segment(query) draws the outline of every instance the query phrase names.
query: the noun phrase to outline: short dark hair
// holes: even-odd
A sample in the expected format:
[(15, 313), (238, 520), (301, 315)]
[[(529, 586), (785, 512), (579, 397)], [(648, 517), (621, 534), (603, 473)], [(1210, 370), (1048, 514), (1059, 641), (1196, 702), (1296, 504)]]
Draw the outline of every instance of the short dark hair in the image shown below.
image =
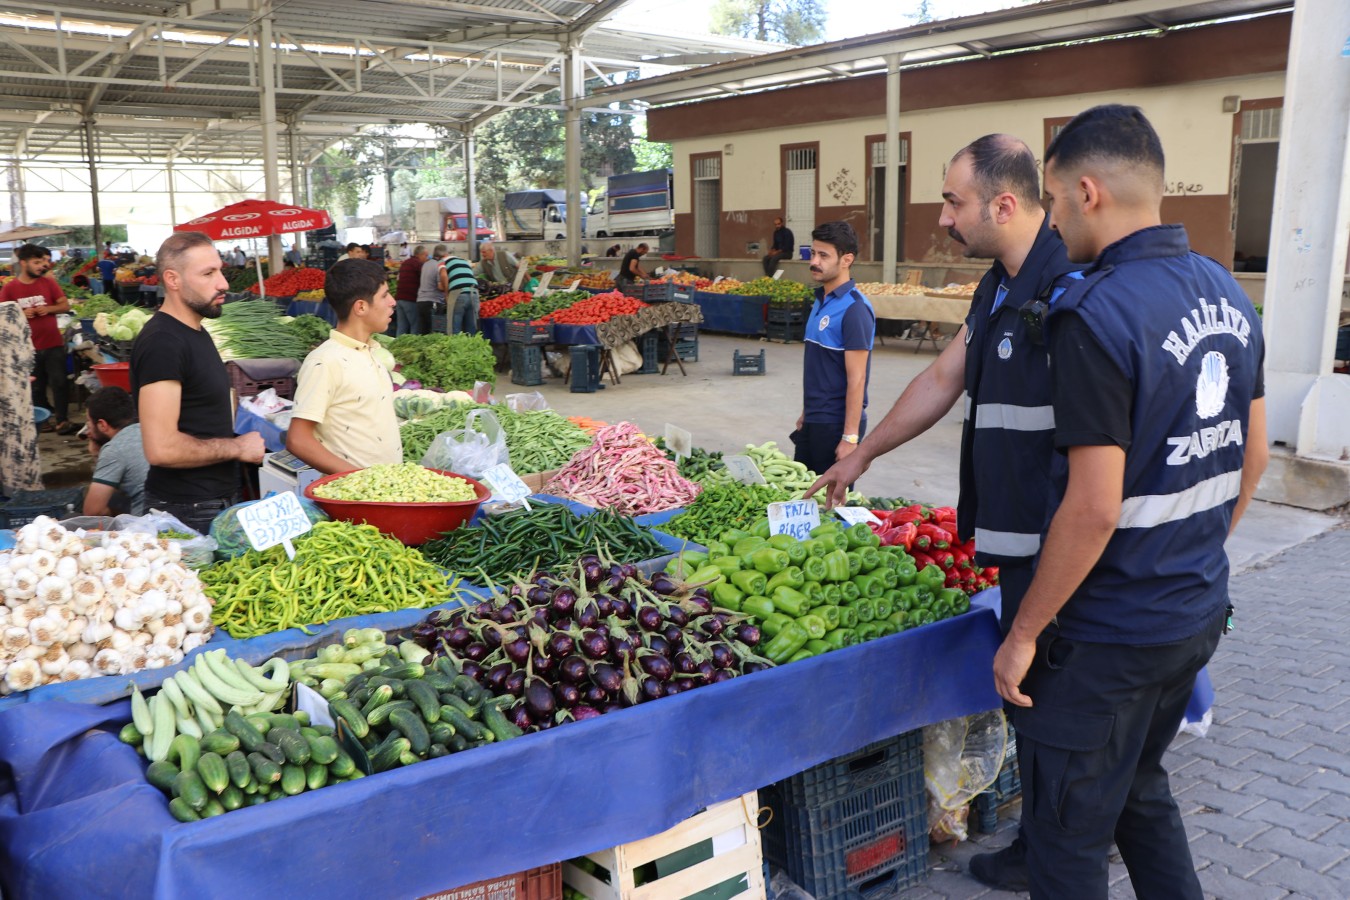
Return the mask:
[(634, 248), (637, 250), (646, 251), (650, 249), (649, 245), (645, 243), (640, 243)]
[(848, 254), (858, 255), (858, 239), (853, 227), (845, 221), (832, 221), (818, 225), (811, 233), (812, 241), (818, 241), (832, 245), (840, 256)]
[(1103, 104), (1081, 112), (1065, 126), (1046, 149), (1045, 162), (1047, 168), (1052, 162), (1061, 167), (1074, 167), (1090, 159), (1124, 162), (1155, 170), (1161, 178), (1165, 161), (1163, 149), (1157, 133), (1139, 107), (1119, 104)]
[(86, 402), (87, 413), (90, 421), (105, 421), (113, 428), (122, 429), (136, 422), (138, 417), (132, 396), (121, 387), (110, 386), (98, 389), (89, 396)]
[(26, 243), (18, 248), (15, 252), (15, 258), (21, 261), (25, 261), (35, 259), (47, 258), (51, 256), (51, 251), (47, 248), (43, 246), (31, 243)]
[(362, 245), (355, 242), (351, 242), (347, 244), (345, 249), (349, 252), (355, 249), (362, 249)]
[(385, 270), (381, 264), (372, 260), (348, 259), (336, 263), (326, 274), (324, 287), (325, 298), (335, 311), (339, 319), (347, 319), (356, 301), (363, 300), (371, 302), (385, 280)]
[(162, 276), (165, 271), (172, 270), (181, 273), (181, 268), (185, 262), (184, 258), (186, 253), (195, 247), (204, 246), (215, 249), (212, 241), (205, 233), (194, 231), (176, 232), (165, 240), (157, 251), (155, 263), (157, 272)]
[(980, 201), (986, 205), (1001, 193), (1012, 193), (1024, 206), (1039, 206), (1041, 193), (1039, 175), (1034, 154), (1024, 142), (1007, 134), (989, 134), (977, 139), (957, 153), (953, 160), (966, 156), (970, 157), (972, 171), (980, 191)]

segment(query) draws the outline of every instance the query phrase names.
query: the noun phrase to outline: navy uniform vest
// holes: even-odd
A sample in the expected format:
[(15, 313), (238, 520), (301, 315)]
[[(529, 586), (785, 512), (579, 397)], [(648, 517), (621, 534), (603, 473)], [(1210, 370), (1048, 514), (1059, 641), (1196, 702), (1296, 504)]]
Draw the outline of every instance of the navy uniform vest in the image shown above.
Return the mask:
[[(1080, 316), (1133, 387), (1132, 440), (1126, 454), (1121, 519), (1099, 562), (1061, 610), (1058, 620), (1061, 633), (1075, 639), (1145, 645), (1184, 639), (1198, 633), (1227, 604), (1228, 563), (1224, 545), (1240, 489), (1250, 406), (1258, 385), (1263, 343), (1260, 320), (1242, 288), (1220, 264), (1190, 251), (1184, 227), (1167, 225), (1140, 230), (1105, 249), (1082, 279), (1054, 304), (1047, 325), (1070, 310)], [(1067, 462), (1056, 460), (1054, 507), (1059, 505), (1067, 479)]]
[[(1054, 426), (1048, 358), (1041, 333), (1023, 319), (1023, 309), (1048, 300), (1081, 267), (1069, 262), (1060, 237), (1044, 223), (1016, 278), (1008, 280), (1002, 264), (996, 262), (978, 284), (966, 322), (965, 387), (967, 404), (961, 444), (958, 520), (962, 541), (974, 537), (978, 565), (1029, 565), (1039, 550), (1049, 497)], [(995, 311), (1000, 284), (1008, 286), (1006, 295)]]

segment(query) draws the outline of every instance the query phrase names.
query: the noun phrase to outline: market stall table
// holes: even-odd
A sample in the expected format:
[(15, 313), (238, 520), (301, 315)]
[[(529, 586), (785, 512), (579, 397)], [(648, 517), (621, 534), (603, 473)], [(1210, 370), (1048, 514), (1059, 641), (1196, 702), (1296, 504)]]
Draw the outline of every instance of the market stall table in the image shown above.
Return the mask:
[(712, 331), (752, 336), (764, 334), (768, 298), (761, 296), (746, 296), (699, 291), (694, 294), (694, 301), (703, 312), (703, 329)]
[(995, 708), (1000, 704), (989, 673), (999, 638), (996, 616), (984, 607), (963, 616), (601, 717), (189, 824), (175, 823), (160, 792), (145, 781), (142, 760), (115, 735), (130, 713), (125, 701), (109, 707), (55, 703), (25, 704), (0, 713), (0, 761), (12, 776), (0, 801), (0, 885), (9, 896), (98, 896), (112, 883), (128, 896), (178, 897), (243, 891), (378, 896), (418, 896), (642, 838), (672, 826), (702, 808), (923, 724)]
[[(971, 298), (967, 296), (945, 295), (927, 293), (922, 295), (887, 295), (875, 294), (868, 297), (878, 319), (902, 320), (963, 325), (970, 310)], [(931, 337), (920, 338), (917, 349), (922, 346), (922, 341)]]

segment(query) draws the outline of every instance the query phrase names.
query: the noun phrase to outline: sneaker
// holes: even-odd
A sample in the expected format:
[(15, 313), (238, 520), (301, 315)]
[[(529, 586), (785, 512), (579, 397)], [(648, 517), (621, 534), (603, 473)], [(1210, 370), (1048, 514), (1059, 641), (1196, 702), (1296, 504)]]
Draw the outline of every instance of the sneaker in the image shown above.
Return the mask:
[(977, 881), (989, 887), (1008, 892), (1029, 892), (1029, 877), (1025, 845), (1019, 836), (1008, 846), (999, 851), (975, 855), (967, 862), (967, 872)]

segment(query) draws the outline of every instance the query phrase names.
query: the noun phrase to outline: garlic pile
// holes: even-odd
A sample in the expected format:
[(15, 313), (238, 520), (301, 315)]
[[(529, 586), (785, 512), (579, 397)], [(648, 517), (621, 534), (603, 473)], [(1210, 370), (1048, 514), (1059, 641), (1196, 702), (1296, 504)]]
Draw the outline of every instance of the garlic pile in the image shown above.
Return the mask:
[(37, 686), (101, 675), (116, 675), (172, 665), (209, 638), (212, 629), (211, 602), (203, 592), (196, 573), (182, 565), (180, 544), (143, 533), (68, 531), (53, 518), (40, 517), (18, 531), (14, 549), (0, 552), (0, 586), (4, 599), (0, 615), (0, 695), (27, 690)]

